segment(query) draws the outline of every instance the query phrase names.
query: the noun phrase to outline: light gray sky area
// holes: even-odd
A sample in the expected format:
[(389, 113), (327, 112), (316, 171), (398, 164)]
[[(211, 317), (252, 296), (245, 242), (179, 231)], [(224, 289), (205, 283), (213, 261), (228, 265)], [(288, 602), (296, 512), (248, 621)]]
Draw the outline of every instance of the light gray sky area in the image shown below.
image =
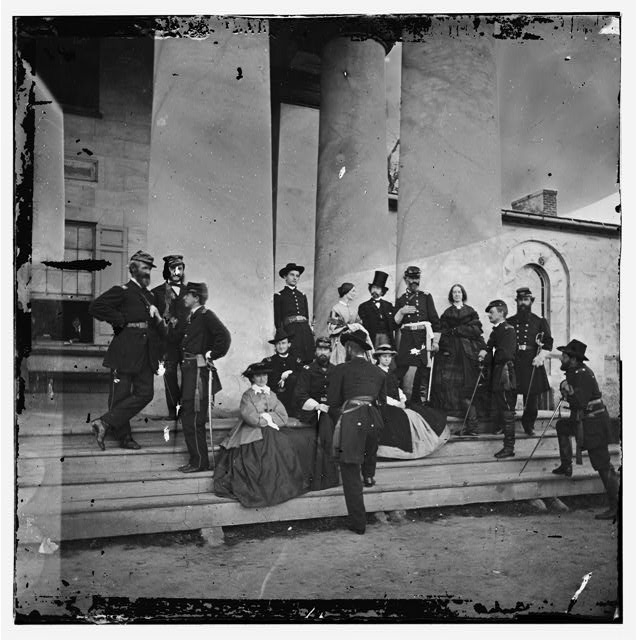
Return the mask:
[[(510, 208), (511, 201), (544, 188), (558, 190), (558, 214), (563, 215), (590, 204), (618, 191), (620, 44), (618, 19), (606, 16), (554, 16), (551, 23), (535, 24), (530, 31), (543, 39), (498, 40), (496, 44), (499, 82), (502, 176), (502, 208)], [(396, 46), (388, 56), (386, 70), (388, 105), (388, 144), (391, 148), (399, 129), (400, 77), (400, 46)]]

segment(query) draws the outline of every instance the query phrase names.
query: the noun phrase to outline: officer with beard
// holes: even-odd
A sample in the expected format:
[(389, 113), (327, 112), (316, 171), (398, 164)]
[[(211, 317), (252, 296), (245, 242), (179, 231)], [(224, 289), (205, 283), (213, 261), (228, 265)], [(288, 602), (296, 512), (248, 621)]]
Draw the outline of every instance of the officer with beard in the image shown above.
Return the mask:
[(517, 346), (515, 361), (515, 369), (518, 394), (522, 393), (525, 407), (522, 418), (522, 425), (526, 434), (530, 436), (534, 435), (534, 425), (538, 412), (538, 399), (540, 394), (549, 390), (550, 386), (544, 365), (544, 361), (549, 352), (553, 349), (553, 340), (548, 323), (545, 319), (531, 312), (531, 308), (535, 299), (528, 287), (520, 287), (516, 292), (517, 314), (506, 319), (507, 323), (513, 326), (516, 332)]
[(295, 390), (295, 397), (298, 417), (302, 421), (315, 427), (316, 431), (315, 446), (313, 451), (310, 490), (319, 490), (339, 485), (339, 477), (338, 466), (331, 456), (331, 450), (334, 426), (332, 418), (328, 413), (330, 408), (327, 404), (327, 393), (330, 376), (336, 366), (330, 362), (331, 346), (331, 340), (327, 337), (317, 337), (315, 345), (315, 358), (313, 362), (303, 367), (298, 374)]
[(91, 424), (100, 450), (105, 450), (104, 438), (108, 430), (112, 430), (123, 448), (139, 449), (140, 445), (132, 438), (130, 420), (153, 399), (153, 374), (157, 371), (167, 327), (154, 302), (154, 297), (148, 289), (151, 269), (155, 267), (153, 256), (143, 251), (137, 251), (131, 258), (129, 265), (131, 277), (127, 284), (112, 287), (92, 302), (88, 312), (98, 320), (107, 322), (113, 326), (114, 335), (102, 364), (112, 370), (113, 384), (108, 411)]
[(178, 380), (178, 368), (182, 360), (181, 344), (185, 331), (188, 315), (188, 310), (184, 303), (184, 297), (186, 293), (185, 280), (185, 266), (182, 255), (173, 254), (163, 257), (164, 262), (163, 275), (165, 282), (151, 290), (155, 300), (155, 304), (168, 327), (168, 332), (164, 347), (164, 360), (165, 368), (164, 381), (167, 407), (168, 411), (168, 420), (177, 420), (176, 405), (181, 403), (181, 393)]

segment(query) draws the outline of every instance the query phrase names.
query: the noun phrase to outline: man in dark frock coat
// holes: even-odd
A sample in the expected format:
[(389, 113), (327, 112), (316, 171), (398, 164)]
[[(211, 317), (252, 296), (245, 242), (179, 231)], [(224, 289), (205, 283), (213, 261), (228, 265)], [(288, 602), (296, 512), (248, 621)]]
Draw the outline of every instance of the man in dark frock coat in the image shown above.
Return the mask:
[(181, 365), (182, 356), (181, 351), (181, 341), (184, 334), (188, 313), (183, 301), (186, 292), (185, 281), (185, 266), (182, 255), (173, 254), (164, 257), (164, 267), (163, 271), (164, 283), (152, 289), (155, 300), (155, 305), (158, 309), (168, 328), (168, 332), (164, 346), (164, 352), (163, 356), (165, 369), (164, 378), (166, 401), (168, 412), (168, 420), (176, 420), (176, 406), (180, 404), (181, 396), (178, 378), (178, 369)]
[(332, 444), (334, 425), (327, 402), (327, 392), (330, 378), (336, 366), (329, 361), (331, 350), (331, 340), (326, 337), (317, 337), (316, 342), (315, 360), (301, 369), (298, 374), (294, 392), (295, 396), (296, 414), (302, 422), (312, 425), (316, 430), (316, 445), (313, 457), (312, 476), (310, 490), (319, 490), (339, 485), (338, 467), (332, 459)]
[[(213, 361), (223, 357), (229, 349), (231, 340), (229, 331), (212, 311), (204, 306), (208, 298), (208, 289), (205, 283), (191, 283), (186, 284), (186, 292), (184, 303), (189, 313), (182, 341), (182, 406), (181, 417), (185, 441), (189, 454), (189, 462), (178, 470), (184, 473), (189, 473), (209, 470), (209, 461), (205, 426), (206, 424), (209, 398), (208, 391), (208, 377), (213, 374)], [(217, 377), (213, 376), (212, 393), (216, 393), (222, 389)]]
[[(550, 386), (544, 364), (545, 357), (553, 348), (553, 340), (548, 322), (543, 318), (531, 312), (531, 306), (535, 299), (528, 287), (523, 287), (516, 290), (517, 313), (507, 319), (507, 323), (513, 326), (516, 332), (517, 346), (515, 365), (517, 384), (517, 392), (523, 394), (523, 400), (525, 407), (522, 418), (522, 424), (526, 435), (534, 435), (534, 424), (538, 414), (538, 403), (539, 395), (549, 390)], [(541, 347), (536, 341), (537, 336), (541, 336)]]
[(382, 344), (389, 344), (392, 348), (394, 345), (394, 335), (396, 327), (394, 319), (395, 312), (392, 304), (382, 298), (388, 290), (386, 283), (389, 274), (381, 271), (375, 271), (373, 282), (367, 284), (372, 298), (360, 304), (358, 308), (358, 314), (364, 327), (368, 332), (373, 345), (377, 347)]
[(279, 275), (285, 280), (285, 287), (279, 292), (274, 294), (274, 323), (276, 329), (286, 329), (289, 334), (293, 334), (292, 347), (302, 362), (306, 364), (312, 361), (314, 354), (314, 340), (309, 321), (309, 309), (306, 296), (298, 290), (297, 285), (299, 279), (305, 268), (294, 263), (289, 263), (279, 271)]
[(262, 362), (266, 363), (270, 370), (268, 374), (268, 385), (281, 401), (289, 415), (294, 415), (296, 411), (294, 392), (298, 372), (302, 366), (301, 360), (291, 348), (293, 336), (284, 329), (277, 329), (274, 339), (267, 341), (275, 347), (275, 353), (271, 356), (264, 358)]
[(327, 403), (334, 419), (338, 420), (334, 436), (334, 453), (339, 462), (345, 499), (350, 521), (349, 528), (360, 535), (365, 532), (366, 524), (362, 472), (366, 486), (372, 486), (375, 472), (379, 430), (384, 426), (379, 407), (386, 402), (385, 372), (365, 359), (365, 351), (372, 349), (367, 343), (367, 336), (361, 329), (341, 335), (340, 339), (346, 348), (346, 362), (335, 366), (328, 387)]
[(396, 372), (401, 382), (402, 387), (407, 397), (407, 402), (419, 404), (421, 400), (420, 389), (422, 385), (427, 385), (429, 376), (431, 372), (428, 367), (429, 359), (427, 348), (427, 334), (425, 322), (430, 322), (433, 335), (431, 347), (432, 352), (438, 351), (440, 335), (440, 322), (432, 296), (419, 290), (421, 270), (415, 266), (409, 266), (404, 273), (404, 279), (408, 290), (397, 299), (396, 306), (395, 323), (401, 330), (399, 347), (396, 362), (397, 367)]
[(105, 450), (104, 438), (108, 430), (112, 430), (123, 448), (139, 449), (140, 445), (132, 438), (130, 420), (152, 400), (154, 392), (153, 378), (162, 355), (162, 347), (166, 332), (166, 326), (154, 302), (154, 297), (148, 289), (151, 269), (155, 267), (153, 257), (143, 251), (138, 251), (131, 258), (129, 266), (131, 278), (127, 284), (114, 286), (95, 299), (89, 307), (89, 312), (93, 317), (113, 325), (114, 337), (109, 346), (102, 365), (112, 370), (113, 382), (108, 411), (92, 423), (98, 446)]

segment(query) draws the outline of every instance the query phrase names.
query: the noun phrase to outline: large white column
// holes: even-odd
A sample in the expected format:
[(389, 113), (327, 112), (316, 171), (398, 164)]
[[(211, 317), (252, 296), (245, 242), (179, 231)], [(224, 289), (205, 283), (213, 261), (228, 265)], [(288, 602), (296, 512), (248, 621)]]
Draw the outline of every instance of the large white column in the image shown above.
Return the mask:
[(397, 279), (400, 283), (404, 268), (413, 263), (423, 270), (421, 287), (432, 292), (439, 312), (447, 306), (447, 294), (453, 282), (461, 282), (468, 292), (472, 306), (479, 308), (498, 294), (502, 270), (498, 236), (501, 231), (500, 143), (498, 117), (497, 80), (492, 38), (485, 28), (481, 37), (470, 19), (434, 20), (430, 31), (417, 41), (410, 41), (406, 33), (402, 55), (402, 76), (400, 174), (397, 244)]
[(316, 227), (316, 247), (314, 305), (317, 332), (324, 332), (330, 307), (338, 300), (337, 287), (345, 280), (355, 284), (360, 294), (358, 302), (363, 301), (374, 270), (381, 269), (393, 275), (395, 250), (395, 216), (388, 211), (385, 108), (385, 47), (376, 40), (340, 36), (332, 39), (323, 47), (322, 56)]
[[(207, 282), (210, 294), (208, 305), (228, 327), (232, 335), (232, 346), (227, 356), (217, 363), (224, 389), (217, 397), (218, 412), (236, 410), (246, 383), (240, 374), (250, 362), (261, 359), (270, 350), (267, 341), (273, 333), (273, 243), (272, 220), (270, 85), (269, 72), (269, 39), (265, 22), (257, 33), (241, 26), (241, 20), (226, 21), (210, 19), (213, 34), (204, 39), (172, 38), (155, 41), (154, 88), (149, 178), (149, 215), (148, 248), (161, 266), (161, 256), (175, 252), (184, 253), (187, 280)], [(163, 387), (158, 385), (150, 412), (165, 412)]]

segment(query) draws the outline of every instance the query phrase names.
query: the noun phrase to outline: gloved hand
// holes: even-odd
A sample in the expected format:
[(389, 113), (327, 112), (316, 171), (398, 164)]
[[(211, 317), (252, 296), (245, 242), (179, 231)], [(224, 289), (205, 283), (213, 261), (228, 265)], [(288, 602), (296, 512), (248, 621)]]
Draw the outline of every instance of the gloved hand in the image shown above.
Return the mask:
[(563, 380), (560, 384), (560, 392), (561, 396), (564, 400), (568, 400), (568, 397), (573, 394), (573, 387), (566, 381), (568, 380)]
[(540, 350), (540, 351), (534, 358), (532, 362), (532, 365), (536, 367), (543, 366), (544, 366), (544, 361), (546, 357), (546, 353), (544, 350)]

